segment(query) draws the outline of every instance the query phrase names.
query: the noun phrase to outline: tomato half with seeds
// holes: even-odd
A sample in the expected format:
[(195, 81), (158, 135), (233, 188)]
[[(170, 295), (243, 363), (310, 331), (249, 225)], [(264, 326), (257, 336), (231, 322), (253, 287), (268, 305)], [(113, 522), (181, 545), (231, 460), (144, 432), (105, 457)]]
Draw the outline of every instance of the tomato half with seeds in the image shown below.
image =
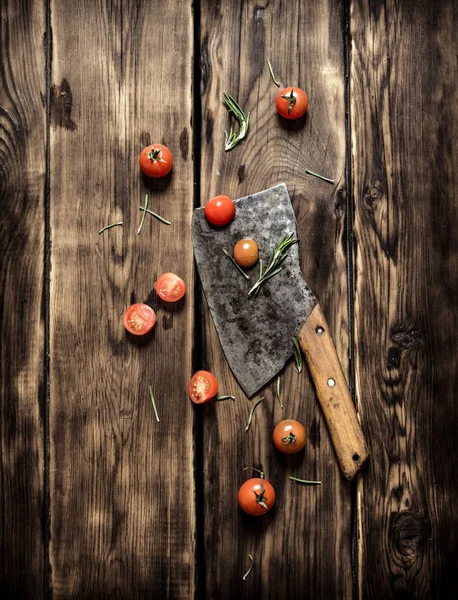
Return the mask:
[(124, 315), (124, 326), (131, 334), (139, 336), (147, 334), (154, 326), (156, 322), (156, 313), (150, 306), (140, 303), (129, 306)]
[(175, 302), (181, 299), (185, 295), (186, 289), (186, 284), (181, 278), (173, 273), (165, 273), (160, 276), (155, 285), (156, 292), (161, 299), (167, 302)]
[(304, 115), (308, 107), (308, 97), (302, 89), (295, 87), (288, 87), (279, 92), (276, 98), (276, 108), (280, 115), (287, 119), (297, 119)]
[(160, 178), (168, 174), (171, 170), (173, 166), (173, 156), (170, 150), (163, 144), (154, 144), (148, 146), (142, 150), (139, 159), (140, 167), (144, 174), (153, 178)]
[(302, 450), (306, 443), (306, 433), (302, 424), (295, 420), (287, 419), (278, 423), (273, 432), (273, 441), (276, 448), (283, 453), (288, 454), (294, 454)]
[(268, 512), (272, 507), (274, 505), (276, 496), (275, 491), (271, 483), (263, 478), (251, 478), (243, 483), (238, 492), (238, 502), (240, 507), (247, 513), (254, 516), (259, 516)]
[(220, 195), (211, 199), (204, 208), (204, 213), (207, 220), (214, 226), (224, 226), (229, 224), (233, 219), (235, 215), (235, 204), (230, 198), (224, 195)]
[(192, 401), (197, 404), (206, 403), (216, 396), (218, 389), (218, 382), (214, 375), (207, 371), (201, 370), (194, 374), (189, 383), (188, 389), (189, 395)]

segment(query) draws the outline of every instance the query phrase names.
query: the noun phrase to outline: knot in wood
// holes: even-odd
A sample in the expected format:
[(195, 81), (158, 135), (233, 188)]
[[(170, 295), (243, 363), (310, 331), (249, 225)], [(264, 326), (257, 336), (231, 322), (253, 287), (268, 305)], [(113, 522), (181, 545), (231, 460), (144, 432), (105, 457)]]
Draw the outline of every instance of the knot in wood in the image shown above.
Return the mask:
[(366, 195), (365, 200), (367, 205), (372, 207), (373, 204), (383, 196), (383, 188), (381, 183), (377, 182), (376, 184), (371, 187)]
[(429, 521), (420, 515), (407, 511), (391, 514), (389, 529), (389, 544), (390, 550), (395, 561), (406, 569), (412, 568), (416, 562), (422, 559), (431, 536), (431, 527)]

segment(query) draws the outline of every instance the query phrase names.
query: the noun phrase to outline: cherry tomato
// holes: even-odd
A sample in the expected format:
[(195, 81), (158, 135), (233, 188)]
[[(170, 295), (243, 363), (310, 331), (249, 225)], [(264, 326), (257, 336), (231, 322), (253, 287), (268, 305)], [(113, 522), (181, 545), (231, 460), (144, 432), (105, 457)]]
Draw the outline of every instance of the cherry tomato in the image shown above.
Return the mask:
[(219, 195), (210, 200), (205, 207), (204, 212), (207, 219), (212, 225), (219, 226), (223, 226), (228, 224), (233, 220), (235, 213), (235, 206), (232, 200), (228, 197), (223, 195)]
[(156, 322), (156, 313), (150, 306), (140, 303), (129, 306), (124, 315), (124, 326), (132, 334), (140, 336), (147, 334), (154, 326)]
[(275, 428), (273, 434), (273, 440), (274, 444), (278, 450), (286, 454), (294, 454), (303, 449), (306, 443), (306, 433), (304, 428), (298, 421), (292, 420), (282, 420)]
[(288, 87), (279, 92), (276, 98), (276, 106), (278, 113), (287, 119), (296, 119), (304, 115), (308, 107), (308, 98), (304, 91), (299, 88)]
[(239, 266), (246, 267), (250, 267), (256, 264), (258, 260), (258, 245), (256, 241), (252, 239), (242, 239), (237, 242), (234, 247), (233, 251), (233, 255), (234, 259)]
[(155, 285), (156, 292), (165, 302), (175, 302), (181, 299), (184, 295), (186, 291), (186, 283), (179, 277), (172, 273), (165, 273), (160, 276)]
[(212, 399), (218, 393), (218, 382), (214, 375), (209, 372), (201, 370), (194, 374), (189, 383), (188, 389), (189, 395), (192, 401), (197, 404), (205, 403)]
[(238, 492), (238, 502), (240, 507), (247, 513), (254, 516), (262, 515), (266, 513), (271, 509), (275, 502), (275, 491), (270, 482), (262, 478), (251, 478), (243, 483)]
[(159, 178), (164, 176), (169, 173), (173, 165), (173, 156), (169, 149), (164, 144), (153, 144), (143, 149), (140, 155), (139, 160), (140, 167), (144, 174), (150, 177)]

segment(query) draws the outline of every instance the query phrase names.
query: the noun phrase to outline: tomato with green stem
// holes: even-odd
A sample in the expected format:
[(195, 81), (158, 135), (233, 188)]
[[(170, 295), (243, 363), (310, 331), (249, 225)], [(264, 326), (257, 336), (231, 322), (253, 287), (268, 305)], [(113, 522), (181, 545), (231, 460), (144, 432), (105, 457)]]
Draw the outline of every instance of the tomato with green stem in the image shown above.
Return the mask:
[[(275, 491), (271, 483), (264, 479), (264, 473), (259, 471), (261, 477), (255, 477), (245, 481), (239, 489), (238, 494), (238, 503), (242, 510), (248, 514), (254, 516), (260, 516), (268, 512), (274, 505), (276, 497)], [(258, 469), (253, 469), (257, 471)]]
[(168, 174), (171, 170), (173, 166), (173, 156), (170, 150), (163, 144), (152, 144), (143, 149), (140, 155), (139, 160), (140, 167), (144, 174), (153, 178), (160, 178)]
[(295, 420), (290, 419), (286, 419), (277, 424), (273, 433), (273, 441), (276, 448), (284, 454), (293, 454), (297, 453), (303, 449), (306, 443), (306, 433), (302, 424)]
[(214, 375), (208, 371), (200, 370), (194, 374), (189, 383), (188, 388), (188, 392), (191, 399), (195, 404), (200, 404), (205, 403), (213, 399), (216, 395), (218, 391), (218, 381)]
[(302, 117), (308, 109), (308, 99), (306, 94), (302, 89), (295, 87), (288, 87), (278, 92), (276, 99), (276, 108), (280, 115), (287, 119), (296, 119)]
[(156, 292), (160, 298), (166, 302), (175, 302), (181, 299), (185, 295), (186, 289), (186, 284), (181, 278), (173, 273), (168, 272), (160, 276), (155, 285)]
[(219, 227), (227, 225), (232, 221), (235, 215), (235, 204), (230, 198), (224, 195), (220, 195), (211, 199), (204, 208), (204, 214), (209, 223)]
[(145, 335), (151, 331), (156, 322), (156, 313), (150, 306), (140, 303), (136, 303), (127, 308), (124, 315), (124, 326), (131, 334), (139, 336)]

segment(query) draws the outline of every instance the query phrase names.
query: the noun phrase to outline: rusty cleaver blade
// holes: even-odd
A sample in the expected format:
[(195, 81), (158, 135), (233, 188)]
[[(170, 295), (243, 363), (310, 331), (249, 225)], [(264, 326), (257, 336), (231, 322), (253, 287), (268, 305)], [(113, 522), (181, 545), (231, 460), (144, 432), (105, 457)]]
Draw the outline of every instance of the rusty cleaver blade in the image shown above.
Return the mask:
[(297, 336), (306, 358), (342, 471), (351, 480), (369, 454), (348, 388), (325, 318), (315, 297), (301, 275), (297, 243), (290, 247), (282, 271), (262, 285), (257, 296), (248, 296), (249, 291), (258, 278), (259, 265), (245, 271), (251, 279), (245, 279), (222, 250), (232, 253), (234, 243), (243, 238), (252, 238), (258, 242), (259, 256), (266, 268), (272, 248), (291, 232), (296, 238), (296, 220), (286, 185), (280, 184), (270, 189), (236, 200), (236, 212), (233, 221), (227, 227), (217, 228), (207, 222), (202, 207), (193, 212), (192, 229), (192, 242), (198, 271), (207, 301), (222, 347), (232, 372), (247, 395), (251, 397), (279, 372), (294, 352), (292, 338)]

